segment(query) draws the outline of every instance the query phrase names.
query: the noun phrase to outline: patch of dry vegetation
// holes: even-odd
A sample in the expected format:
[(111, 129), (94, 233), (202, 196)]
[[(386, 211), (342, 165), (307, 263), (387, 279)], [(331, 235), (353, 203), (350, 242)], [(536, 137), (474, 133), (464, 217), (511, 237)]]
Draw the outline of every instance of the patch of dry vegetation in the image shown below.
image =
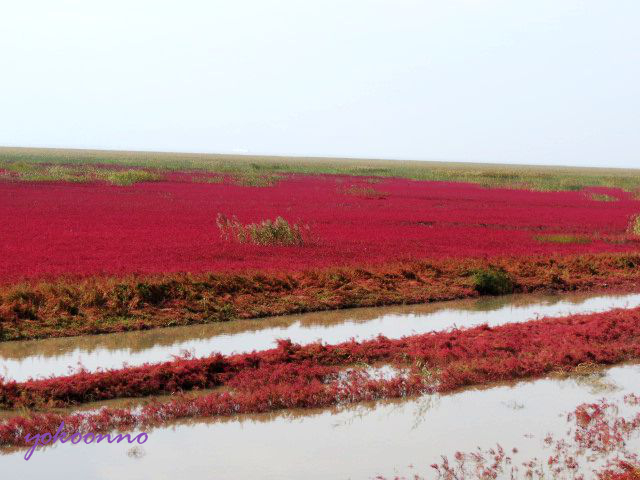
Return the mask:
[(383, 192), (379, 191), (374, 188), (370, 187), (356, 185), (352, 185), (349, 187), (344, 189), (342, 193), (359, 197), (374, 199), (385, 199), (387, 195)]
[(632, 233), (637, 236), (640, 236), (640, 215), (638, 215), (632, 220), (630, 228)]
[(163, 178), (162, 173), (141, 169), (102, 168), (88, 165), (53, 165), (33, 164), (25, 162), (0, 162), (0, 177), (10, 181), (39, 182), (70, 182), (74, 183), (105, 182), (122, 186), (130, 185), (141, 182), (157, 181)]
[(550, 256), (521, 259), (506, 258), (488, 263), (483, 259), (451, 260), (405, 263), (375, 267), (311, 269), (303, 272), (258, 273), (174, 274), (117, 278), (58, 279), (54, 281), (37, 281), (15, 285), (0, 285), (0, 340), (12, 340), (142, 330), (160, 327), (187, 325), (345, 308), (421, 303), (457, 299), (504, 292), (524, 293), (562, 291), (589, 291), (603, 288), (636, 289), (640, 278), (640, 254), (597, 254), (571, 257)]
[(592, 242), (592, 238), (586, 235), (570, 234), (547, 234), (545, 235), (536, 235), (535, 238), (537, 242), (544, 243), (571, 244), (587, 244)]
[(257, 245), (299, 246), (304, 244), (303, 231), (308, 230), (308, 226), (301, 226), (295, 223), (291, 223), (279, 216), (274, 220), (267, 219), (257, 223), (243, 224), (239, 222), (235, 216), (229, 218), (224, 215), (219, 213), (216, 219), (217, 225), (224, 240), (232, 240), (242, 243), (249, 243)]
[(596, 201), (605, 202), (610, 202), (619, 201), (619, 198), (607, 194), (591, 193), (590, 192), (589, 196), (592, 200)]

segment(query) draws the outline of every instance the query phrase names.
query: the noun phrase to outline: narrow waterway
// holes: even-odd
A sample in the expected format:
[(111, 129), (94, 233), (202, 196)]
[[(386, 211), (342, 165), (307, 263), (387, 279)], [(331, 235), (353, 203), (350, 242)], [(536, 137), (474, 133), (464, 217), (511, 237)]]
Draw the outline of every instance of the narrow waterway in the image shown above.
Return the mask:
[[(193, 421), (148, 431), (149, 438), (145, 444), (134, 448), (127, 444), (58, 445), (37, 450), (28, 462), (23, 459), (24, 450), (0, 455), (1, 471), (10, 478), (57, 480), (68, 477), (71, 468), (76, 478), (105, 479), (146, 479), (207, 478), (221, 480), (371, 479), (381, 474), (390, 479), (398, 475), (410, 477), (415, 473), (433, 478), (430, 465), (441, 460), (441, 455), (453, 456), (456, 451), (473, 451), (479, 446), (485, 448), (493, 447), (498, 443), (510, 452), (516, 462), (548, 458), (550, 452), (543, 439), (550, 433), (561, 439), (569, 426), (565, 415), (581, 403), (595, 401), (605, 396), (611, 401), (619, 401), (629, 392), (640, 392), (640, 365), (624, 365), (583, 376), (563, 379), (552, 378), (482, 389), (470, 389), (452, 394), (364, 404), (343, 409), (289, 411), (271, 414), (245, 415), (207, 421)], [(585, 463), (581, 468), (587, 479), (591, 469), (605, 459), (594, 457), (592, 467)], [(628, 446), (632, 449), (640, 449), (638, 438), (634, 438)]]
[(297, 343), (309, 343), (319, 340), (330, 344), (354, 339), (363, 340), (382, 335), (393, 338), (460, 327), (468, 327), (486, 323), (492, 326), (508, 323), (521, 322), (537, 318), (606, 311), (615, 308), (631, 308), (640, 306), (640, 294), (610, 295), (565, 294), (548, 296), (516, 295), (436, 303), (432, 304), (345, 310), (252, 320), (240, 320), (231, 322), (102, 335), (0, 343), (0, 372), (5, 378), (24, 380), (28, 378), (67, 374), (81, 365), (91, 371), (101, 368), (115, 368), (169, 360), (187, 350), (197, 356), (205, 356), (215, 352), (226, 354), (273, 348), (277, 339), (287, 338)]

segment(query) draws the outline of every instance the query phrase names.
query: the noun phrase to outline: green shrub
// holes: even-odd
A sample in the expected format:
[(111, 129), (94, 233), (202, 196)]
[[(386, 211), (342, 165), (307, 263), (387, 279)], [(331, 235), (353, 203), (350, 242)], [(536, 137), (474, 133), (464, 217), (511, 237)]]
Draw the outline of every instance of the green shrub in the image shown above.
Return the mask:
[(508, 274), (501, 270), (491, 269), (477, 271), (474, 275), (474, 287), (477, 292), (483, 295), (500, 295), (513, 293), (514, 289), (514, 284)]

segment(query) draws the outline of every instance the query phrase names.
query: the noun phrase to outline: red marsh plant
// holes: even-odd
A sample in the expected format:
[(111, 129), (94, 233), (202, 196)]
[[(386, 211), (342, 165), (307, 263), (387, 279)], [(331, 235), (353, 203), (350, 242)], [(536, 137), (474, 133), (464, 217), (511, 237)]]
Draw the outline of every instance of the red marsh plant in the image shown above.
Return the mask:
[(595, 403), (578, 405), (575, 410), (567, 415), (569, 429), (562, 438), (556, 438), (552, 435), (547, 435), (543, 440), (545, 448), (549, 450), (549, 455), (546, 459), (534, 458), (526, 459), (517, 457), (518, 449), (507, 451), (500, 445), (489, 449), (479, 449), (470, 453), (457, 452), (451, 460), (444, 455), (440, 463), (431, 465), (440, 480), (479, 480), (501, 478), (521, 478), (541, 480), (548, 478), (559, 480), (584, 480), (588, 478), (597, 478), (601, 480), (640, 480), (640, 457), (628, 447), (629, 440), (636, 437), (640, 431), (640, 412), (635, 412), (628, 416), (621, 415), (621, 406), (638, 408), (638, 397), (634, 394), (629, 394), (621, 401), (610, 401), (603, 399)]
[[(188, 418), (263, 412), (289, 408), (315, 408), (388, 398), (396, 398), (435, 392), (433, 385), (417, 374), (402, 374), (387, 378), (376, 376), (363, 369), (340, 370), (337, 366), (313, 365), (311, 359), (301, 363), (288, 361), (267, 365), (236, 375), (230, 389), (215, 391), (204, 396), (190, 397), (179, 395), (167, 402), (153, 402), (134, 409), (105, 407), (97, 411), (73, 413), (33, 413), (28, 416), (15, 416), (0, 422), (0, 446), (28, 446), (24, 434), (55, 429), (64, 421), (67, 435), (89, 431), (104, 432), (116, 429), (126, 431), (148, 426), (161, 426), (167, 422)], [(577, 453), (620, 454), (617, 458), (637, 462), (625, 449), (626, 441), (640, 429), (640, 413), (628, 418), (622, 418), (616, 406), (604, 401), (580, 405), (567, 419), (577, 425), (569, 432)], [(469, 454), (457, 453), (453, 464), (444, 456), (442, 464), (434, 466), (444, 480), (497, 478), (514, 465), (506, 451), (499, 446), (494, 449), (482, 450)], [(552, 450), (548, 462), (541, 463), (536, 459), (521, 464), (531, 474), (524, 477), (511, 475), (511, 478), (549, 478), (536, 474), (551, 471), (561, 473), (566, 466), (573, 474), (578, 465), (574, 452), (564, 439), (557, 440), (550, 436), (545, 438), (545, 445)], [(293, 359), (299, 351), (292, 344), (281, 343), (278, 354), (285, 352)], [(636, 408), (640, 405), (640, 397), (630, 394), (623, 399), (626, 405)], [(611, 473), (621, 473), (624, 465), (612, 465)], [(613, 476), (617, 480), (634, 479), (634, 476)], [(344, 344), (339, 346), (342, 355), (349, 355)], [(320, 345), (315, 345), (316, 351), (321, 351)], [(521, 356), (531, 357), (531, 351)], [(496, 475), (486, 476), (487, 471)], [(566, 358), (571, 354), (561, 353)], [(510, 365), (517, 370), (518, 365)]]
[[(640, 202), (622, 194), (617, 202), (594, 202), (581, 192), (535, 192), (523, 190), (487, 189), (473, 185), (388, 179), (376, 190), (385, 190), (384, 208), (371, 209), (371, 198), (343, 194), (340, 188), (352, 184), (369, 186), (350, 177), (287, 175), (272, 187), (242, 187), (233, 182), (233, 172), (218, 174), (226, 179), (215, 183), (191, 182), (196, 172), (163, 172), (160, 181), (137, 182), (125, 188), (114, 188), (110, 181), (88, 184), (81, 182), (29, 182), (0, 180), (0, 283), (18, 282), (27, 279), (52, 279), (58, 277), (122, 276), (135, 274), (156, 275), (175, 273), (241, 272), (246, 269), (288, 273), (320, 268), (339, 267), (362, 268), (399, 261), (547, 256), (639, 250), (633, 242), (616, 244), (595, 240), (588, 244), (537, 242), (533, 235), (548, 233), (614, 236), (629, 233), (630, 218), (640, 213)], [(313, 227), (313, 241), (305, 244), (305, 255), (292, 255), (288, 248), (274, 249), (268, 255), (247, 243), (231, 242), (203, 227), (214, 221), (218, 211), (253, 223), (282, 216), (290, 223), (302, 219)], [(125, 171), (117, 182), (129, 183), (137, 178)]]
[(173, 400), (164, 403), (152, 402), (135, 409), (105, 407), (97, 411), (70, 413), (38, 413), (28, 416), (16, 416), (0, 422), (0, 446), (26, 446), (25, 433), (54, 431), (64, 422), (65, 436), (78, 432), (89, 432), (101, 433), (113, 430), (127, 431), (144, 426), (161, 426), (170, 421), (188, 418), (263, 412), (291, 408), (315, 408), (388, 398), (397, 398), (409, 395), (418, 395), (425, 392), (423, 382), (415, 376), (410, 377), (378, 378), (363, 370), (350, 372), (346, 378), (333, 367), (309, 368), (304, 366), (282, 364), (269, 369), (260, 369), (260, 375), (253, 375), (243, 380), (247, 385), (240, 391), (215, 391), (205, 396), (191, 397), (176, 395)]
[[(282, 340), (276, 348), (258, 352), (225, 356), (218, 354), (196, 359), (180, 359), (164, 363), (95, 372), (80, 372), (72, 375), (20, 382), (0, 381), (0, 408), (21, 408), (62, 407), (122, 397), (138, 397), (220, 387), (232, 388), (232, 396), (257, 391), (276, 380), (276, 371), (283, 373), (277, 379), (281, 404), (289, 402), (288, 398), (305, 393), (301, 379), (312, 377), (321, 382), (356, 364), (378, 365), (387, 364), (403, 369), (411, 369), (408, 379), (441, 392), (449, 392), (467, 386), (561, 374), (584, 369), (584, 364), (609, 365), (640, 358), (640, 309), (620, 309), (603, 313), (554, 318), (504, 325), (493, 328), (485, 326), (417, 335), (394, 340), (383, 337), (361, 342), (352, 341), (334, 345), (316, 343), (302, 346)], [(246, 404), (247, 412), (252, 405)]]
[(229, 218), (219, 212), (216, 218), (216, 223), (220, 231), (221, 237), (225, 240), (234, 240), (240, 243), (248, 243), (259, 245), (298, 246), (304, 244), (303, 231), (308, 230), (308, 226), (301, 226), (294, 223), (292, 224), (280, 216), (273, 220), (267, 219), (257, 223), (243, 224), (239, 222), (235, 216)]
[[(544, 458), (523, 457), (517, 448), (506, 449), (499, 444), (492, 448), (479, 448), (470, 452), (456, 452), (452, 458), (443, 455), (440, 462), (431, 464), (436, 480), (462, 480), (517, 479), (540, 480), (548, 479), (563, 480), (584, 480), (588, 479), (611, 480), (640, 480), (640, 457), (628, 445), (629, 441), (637, 437), (640, 432), (640, 396), (630, 394), (621, 400), (609, 401), (605, 399), (592, 403), (580, 405), (566, 416), (569, 427), (562, 436), (547, 435), (541, 439), (543, 448), (548, 451)], [(412, 475), (411, 480), (424, 480), (431, 477)], [(407, 477), (396, 476), (393, 480), (410, 480)], [(621, 407), (632, 412), (623, 416)], [(375, 480), (387, 480), (382, 475)]]
[(610, 468), (604, 471), (599, 474), (599, 480), (640, 480), (640, 463), (636, 465), (628, 462), (619, 462), (616, 468)]

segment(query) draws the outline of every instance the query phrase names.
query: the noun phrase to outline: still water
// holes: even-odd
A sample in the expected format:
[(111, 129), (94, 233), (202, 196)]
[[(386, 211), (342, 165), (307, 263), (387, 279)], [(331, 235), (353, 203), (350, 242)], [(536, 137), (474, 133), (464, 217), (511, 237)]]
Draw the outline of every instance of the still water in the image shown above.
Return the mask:
[(486, 323), (492, 326), (540, 318), (580, 313), (600, 312), (616, 308), (631, 308), (640, 306), (640, 294), (611, 296), (576, 294), (550, 296), (516, 295), (446, 302), (423, 305), (344, 310), (252, 320), (239, 320), (231, 322), (102, 335), (0, 343), (0, 372), (4, 377), (20, 381), (28, 378), (68, 374), (70, 368), (77, 368), (80, 364), (89, 370), (122, 367), (124, 363), (133, 366), (145, 363), (171, 360), (172, 356), (188, 350), (197, 356), (205, 356), (215, 352), (226, 354), (273, 348), (277, 339), (287, 338), (297, 343), (309, 343), (319, 340), (332, 344), (354, 339), (363, 340), (382, 335), (393, 338), (460, 327), (470, 327)]

